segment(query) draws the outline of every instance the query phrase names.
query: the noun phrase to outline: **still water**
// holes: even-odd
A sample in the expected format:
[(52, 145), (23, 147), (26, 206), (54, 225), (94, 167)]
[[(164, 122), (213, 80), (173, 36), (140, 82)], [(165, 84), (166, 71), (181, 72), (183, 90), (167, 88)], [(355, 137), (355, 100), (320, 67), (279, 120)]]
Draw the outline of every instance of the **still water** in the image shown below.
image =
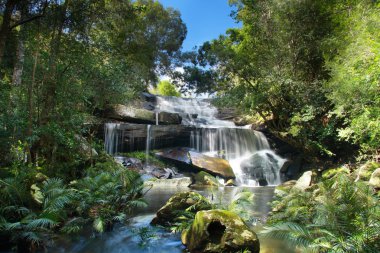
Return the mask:
[[(70, 252), (75, 253), (177, 253), (187, 252), (180, 240), (180, 234), (173, 234), (163, 229), (150, 226), (149, 224), (158, 209), (165, 204), (168, 199), (174, 194), (180, 191), (188, 191), (188, 188), (181, 189), (175, 188), (153, 188), (144, 196), (149, 206), (136, 212), (127, 224), (116, 226), (113, 231), (104, 233), (101, 235), (95, 235), (88, 232), (76, 237), (65, 237), (59, 238), (53, 246), (47, 249), (47, 252), (62, 253)], [(264, 222), (270, 210), (268, 203), (273, 198), (274, 187), (252, 187), (250, 188), (244, 188), (253, 192), (255, 196), (255, 201), (251, 211), (255, 218)], [(196, 191), (218, 203), (227, 204), (230, 202), (234, 195), (243, 189), (242, 187), (225, 187), (217, 189), (193, 189)], [(283, 243), (279, 242), (268, 241), (260, 238), (261, 248), (261, 253), (293, 253), (297, 251), (288, 249)], [(258, 233), (260, 229), (259, 225), (253, 229)]]

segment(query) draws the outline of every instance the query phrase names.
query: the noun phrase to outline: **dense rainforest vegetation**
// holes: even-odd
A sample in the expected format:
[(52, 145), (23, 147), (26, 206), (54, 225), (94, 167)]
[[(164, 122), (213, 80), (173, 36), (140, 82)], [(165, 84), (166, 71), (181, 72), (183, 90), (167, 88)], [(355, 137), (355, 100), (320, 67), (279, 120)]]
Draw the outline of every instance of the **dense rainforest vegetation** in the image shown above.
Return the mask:
[(177, 78), (179, 83), (183, 83), (183, 90), (196, 87), (198, 92), (216, 92), (220, 105), (238, 106), (246, 115), (253, 116), (265, 123), (280, 137), (315, 155), (340, 156), (348, 145), (358, 145), (363, 156), (371, 159), (379, 156), (379, 73), (380, 38), (378, 31), (380, 27), (379, 2), (370, 0), (326, 1), (301, 0), (297, 1), (256, 1), (232, 0), (229, 2), (237, 7), (234, 18), (242, 24), (241, 28), (227, 30), (226, 34), (215, 40), (203, 44), (198, 50), (184, 55), (186, 62), (184, 74)]
[[(170, 76), (178, 90), (214, 94), (216, 104), (221, 107), (236, 107), (243, 116), (256, 123), (264, 123), (273, 134), (314, 158), (333, 158), (335, 162), (370, 161), (363, 167), (368, 174), (377, 169), (380, 153), (380, 3), (375, 0), (229, 0), (235, 11), (231, 14), (242, 27), (228, 30), (217, 39), (205, 43), (191, 52), (180, 52), (187, 31), (179, 12), (152, 0), (0, 0), (0, 248), (7, 241), (11, 241), (19, 252), (31, 251), (46, 244), (57, 233), (74, 233), (90, 222), (98, 233), (112, 229), (113, 224), (125, 220), (133, 208), (144, 205), (142, 181), (137, 173), (126, 170), (103, 152), (103, 141), (96, 138), (93, 127), (97, 122), (95, 115), (111, 103), (125, 104), (137, 99), (140, 93), (156, 85), (163, 74)], [(368, 185), (369, 175), (360, 177), (359, 165), (334, 170), (334, 174), (321, 178), (310, 191), (281, 189), (272, 205), (275, 211), (270, 219), (267, 234), (289, 240), (297, 246), (320, 252), (376, 252), (379, 246), (380, 213), (379, 198)], [(181, 96), (170, 82), (162, 81), (152, 91), (159, 94)]]

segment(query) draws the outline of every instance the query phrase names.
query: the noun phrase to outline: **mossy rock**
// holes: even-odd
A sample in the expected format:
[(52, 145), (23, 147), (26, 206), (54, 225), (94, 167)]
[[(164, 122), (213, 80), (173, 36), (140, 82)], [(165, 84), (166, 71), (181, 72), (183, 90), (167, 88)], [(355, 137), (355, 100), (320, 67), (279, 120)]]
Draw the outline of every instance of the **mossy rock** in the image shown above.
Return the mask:
[(355, 170), (354, 175), (354, 176), (363, 181), (369, 181), (373, 172), (378, 168), (380, 167), (380, 164), (375, 162), (370, 161), (361, 166), (360, 167), (359, 169)]
[(224, 210), (209, 210), (207, 211), (199, 211), (196, 215), (193, 223), (188, 230), (183, 231), (181, 238), (183, 244), (187, 246), (187, 249), (191, 252), (205, 252), (209, 253), (230, 252), (237, 252), (247, 250), (253, 253), (258, 253), (260, 250), (260, 244), (256, 234), (250, 229), (238, 215), (232, 212)]
[(208, 210), (213, 208), (213, 205), (204, 197), (198, 193), (194, 192), (182, 192), (174, 195), (170, 198), (164, 206), (157, 211), (156, 215), (151, 222), (152, 225), (156, 225), (169, 226), (173, 225), (181, 214), (179, 213), (182, 211), (187, 211), (195, 213), (201, 210)]
[(372, 174), (370, 180), (369, 179), (369, 184), (375, 188), (376, 189), (380, 189), (380, 168), (377, 168)]
[(329, 169), (322, 172), (322, 178), (325, 179), (330, 179), (337, 175), (341, 173), (350, 174), (350, 172), (349, 168), (345, 167), (341, 167), (339, 168)]
[(290, 180), (285, 182), (280, 185), (276, 186), (275, 191), (274, 190), (275, 195), (279, 196), (283, 196), (290, 192), (290, 191), (294, 186), (297, 182), (296, 180)]
[(294, 186), (294, 188), (298, 189), (302, 191), (304, 191), (312, 185), (316, 181), (317, 175), (314, 171), (305, 171), (302, 176), (299, 178)]
[(217, 187), (222, 186), (216, 178), (208, 173), (206, 172), (202, 171), (194, 175), (194, 179), (195, 181), (194, 185), (197, 186), (204, 186)]

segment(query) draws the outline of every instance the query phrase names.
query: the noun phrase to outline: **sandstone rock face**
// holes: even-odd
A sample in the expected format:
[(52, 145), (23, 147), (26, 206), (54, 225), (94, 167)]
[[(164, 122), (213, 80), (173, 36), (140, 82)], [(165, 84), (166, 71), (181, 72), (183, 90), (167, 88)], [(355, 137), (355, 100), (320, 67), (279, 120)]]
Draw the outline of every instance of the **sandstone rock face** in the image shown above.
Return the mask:
[(228, 161), (224, 159), (207, 156), (197, 152), (192, 149), (188, 148), (175, 148), (161, 151), (156, 154), (157, 156), (188, 165), (196, 170), (204, 171), (211, 174), (215, 176), (219, 176), (225, 179), (234, 179), (235, 177), (234, 173)]
[(372, 174), (370, 180), (369, 179), (369, 184), (373, 186), (374, 188), (379, 189), (380, 189), (380, 168), (377, 168)]
[(194, 192), (182, 192), (178, 193), (171, 197), (165, 205), (157, 211), (156, 216), (151, 222), (152, 225), (156, 225), (169, 226), (173, 224), (180, 214), (177, 212), (182, 211), (190, 211), (195, 213), (201, 210), (207, 210), (212, 208), (212, 204), (204, 197), (198, 193)]
[(190, 158), (193, 165), (193, 166), (198, 167), (198, 168), (207, 172), (226, 179), (234, 179), (235, 175), (228, 161), (224, 159), (213, 157), (207, 156), (197, 152), (191, 151), (189, 151)]
[(178, 114), (174, 113), (161, 112), (156, 114), (155, 112), (145, 109), (141, 108), (137, 108), (120, 104), (115, 104), (109, 106), (105, 111), (105, 117), (107, 118), (133, 123), (155, 124), (158, 119), (158, 123), (162, 125), (172, 125), (181, 124), (182, 118)]
[(224, 210), (210, 210), (206, 211), (200, 211), (196, 214), (194, 222), (188, 230), (183, 231), (181, 238), (183, 244), (187, 246), (188, 250), (193, 253), (200, 252), (214, 253), (225, 252), (238, 252), (248, 250), (253, 253), (258, 253), (260, 250), (260, 244), (256, 234), (251, 230), (237, 214)]

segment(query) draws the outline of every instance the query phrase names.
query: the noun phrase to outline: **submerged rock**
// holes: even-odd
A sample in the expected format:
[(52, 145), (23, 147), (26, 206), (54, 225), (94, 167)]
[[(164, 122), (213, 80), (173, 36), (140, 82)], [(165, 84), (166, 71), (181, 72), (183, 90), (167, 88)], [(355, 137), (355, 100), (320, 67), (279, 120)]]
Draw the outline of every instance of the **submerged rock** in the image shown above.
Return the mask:
[(184, 188), (189, 187), (192, 183), (192, 181), (190, 177), (184, 177), (180, 178), (164, 179), (159, 179), (153, 178), (148, 180), (144, 182), (144, 186), (154, 187), (159, 188), (159, 187), (164, 188)]
[(180, 211), (187, 211), (195, 213), (201, 210), (207, 210), (212, 208), (212, 204), (204, 197), (198, 193), (194, 192), (182, 192), (176, 194), (170, 198), (164, 206), (157, 211), (156, 215), (151, 222), (152, 225), (171, 226), (180, 215)]
[(186, 245), (190, 252), (206, 252), (210, 253), (229, 252), (237, 252), (245, 250), (248, 250), (252, 253), (258, 253), (260, 250), (260, 244), (256, 234), (250, 229), (238, 215), (232, 212), (224, 210), (210, 210), (208, 211), (200, 211), (196, 214), (194, 222), (188, 230), (183, 231), (181, 238), (183, 244)]
[(172, 149), (163, 150), (155, 154), (159, 157), (168, 159), (172, 161), (178, 162), (188, 166), (195, 170), (199, 170), (204, 171), (211, 174), (215, 176), (219, 176), (225, 179), (234, 179), (235, 175), (228, 161), (221, 158), (211, 157), (197, 152), (193, 149), (189, 148), (176, 148)]

